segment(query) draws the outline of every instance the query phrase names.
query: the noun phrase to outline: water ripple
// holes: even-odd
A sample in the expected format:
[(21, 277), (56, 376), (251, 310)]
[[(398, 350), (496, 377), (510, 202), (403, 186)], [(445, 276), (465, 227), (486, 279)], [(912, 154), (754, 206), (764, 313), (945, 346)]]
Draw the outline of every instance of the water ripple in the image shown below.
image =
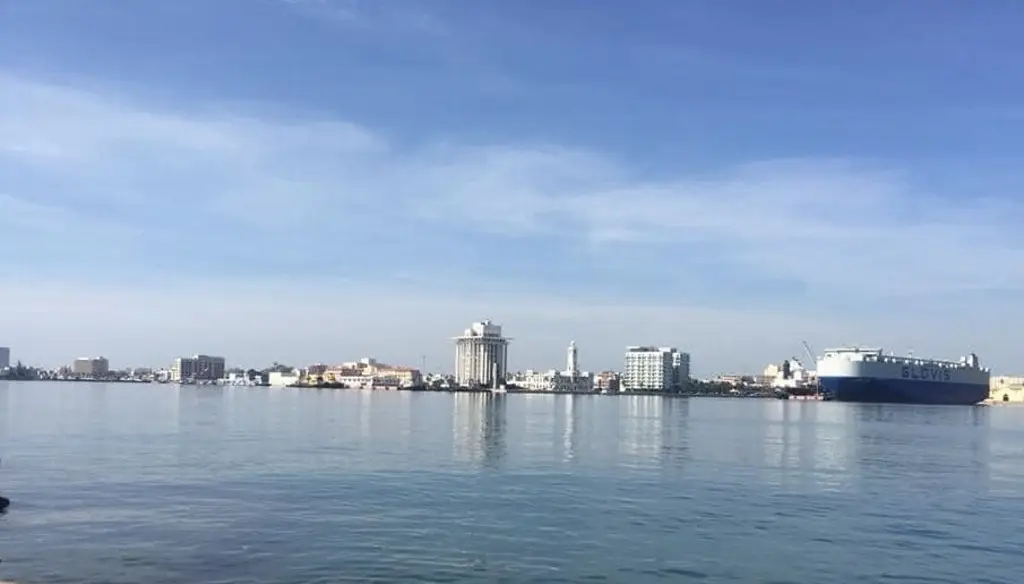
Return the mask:
[(922, 408), (743, 400), (335, 392), (38, 384), (0, 384), (0, 437), (4, 446), (3, 490), (16, 504), (0, 521), (0, 577), (27, 583), (134, 583), (487, 582), (754, 582), (772, 584), (832, 582), (1017, 582), (1013, 567), (1024, 540), (1012, 519), (1024, 512), (1024, 410), (1009, 408)]

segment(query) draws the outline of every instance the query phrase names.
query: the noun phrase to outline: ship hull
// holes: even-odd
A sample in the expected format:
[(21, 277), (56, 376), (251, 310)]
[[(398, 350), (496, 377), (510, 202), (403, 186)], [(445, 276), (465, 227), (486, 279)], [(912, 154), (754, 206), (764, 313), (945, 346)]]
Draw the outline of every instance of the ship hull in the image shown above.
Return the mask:
[(897, 379), (886, 379), (863, 377), (821, 377), (819, 380), (825, 399), (846, 402), (919, 404), (936, 405), (976, 405), (988, 397), (989, 389), (987, 384), (947, 382), (935, 382), (923, 380)]

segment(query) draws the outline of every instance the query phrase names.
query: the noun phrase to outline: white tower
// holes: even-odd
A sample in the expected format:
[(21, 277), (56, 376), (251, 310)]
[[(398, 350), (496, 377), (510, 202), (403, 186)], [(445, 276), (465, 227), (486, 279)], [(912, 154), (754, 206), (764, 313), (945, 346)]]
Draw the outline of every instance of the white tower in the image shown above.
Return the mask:
[(575, 341), (571, 341), (567, 350), (567, 373), (571, 376), (576, 376), (578, 373), (578, 356)]

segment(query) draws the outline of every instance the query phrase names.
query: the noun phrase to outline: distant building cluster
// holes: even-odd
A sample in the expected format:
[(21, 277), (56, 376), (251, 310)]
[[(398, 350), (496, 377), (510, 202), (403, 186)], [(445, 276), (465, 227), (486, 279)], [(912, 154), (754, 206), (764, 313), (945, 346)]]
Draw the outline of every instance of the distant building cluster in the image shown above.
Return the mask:
[(589, 392), (594, 391), (594, 377), (591, 373), (579, 370), (577, 346), (573, 340), (567, 350), (566, 370), (561, 371), (553, 370), (545, 372), (538, 372), (529, 370), (510, 379), (511, 383), (520, 388), (535, 391), (572, 392)]
[(305, 372), (296, 371), (291, 375), (282, 375), (278, 381), (271, 379), (270, 385), (282, 384), (287, 385), (302, 383), (304, 378), (307, 383), (318, 383), (340, 384), (353, 388), (403, 388), (420, 386), (423, 382), (422, 372), (416, 368), (383, 364), (373, 358), (367, 357), (354, 362), (349, 362), (334, 366), (330, 366), (319, 364), (310, 366)]
[(507, 372), (509, 339), (502, 336), (502, 327), (487, 319), (470, 325), (461, 336), (455, 337), (455, 382), (461, 387), (497, 388), (501, 386), (511, 386), (521, 390), (544, 392), (566, 392), (671, 391), (680, 390), (690, 382), (690, 355), (673, 347), (636, 346), (627, 348), (625, 355), (625, 368), (622, 375), (612, 371), (595, 374), (580, 369), (578, 347), (574, 341), (569, 343), (566, 354), (566, 365), (564, 369), (543, 371), (531, 370), (513, 373)]
[[(454, 374), (429, 374), (416, 368), (383, 363), (372, 357), (331, 365), (319, 363), (300, 368), (277, 364), (261, 370), (227, 369), (225, 357), (200, 354), (175, 358), (168, 369), (130, 368), (113, 371), (106, 357), (81, 357), (57, 369), (49, 370), (11, 363), (11, 348), (0, 346), (0, 379), (100, 380), (115, 382), (148, 382), (288, 387), (337, 387), (361, 389), (462, 389), (504, 391), (509, 390), (561, 393), (591, 393), (645, 392), (658, 393), (693, 392), (729, 393), (740, 395), (764, 394), (772, 392), (800, 396), (819, 389), (817, 372), (808, 369), (795, 357), (770, 365), (759, 375), (721, 375), (694, 386), (691, 379), (691, 355), (672, 346), (638, 345), (625, 347), (622, 372), (604, 371), (593, 373), (580, 368), (580, 352), (575, 340), (567, 344), (564, 369), (509, 371), (509, 347), (512, 339), (504, 336), (502, 326), (488, 319), (472, 323), (460, 336), (453, 337), (455, 353)], [(1024, 376), (991, 376), (988, 402), (1024, 402)], [(804, 343), (808, 359), (814, 360), (813, 352)]]

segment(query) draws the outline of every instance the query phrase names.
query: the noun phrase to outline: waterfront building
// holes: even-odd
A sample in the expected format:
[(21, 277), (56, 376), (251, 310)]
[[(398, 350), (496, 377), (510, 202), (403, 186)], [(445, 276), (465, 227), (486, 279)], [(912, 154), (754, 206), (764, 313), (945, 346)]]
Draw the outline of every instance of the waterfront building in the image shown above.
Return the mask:
[(626, 348), (625, 365), (622, 377), (622, 384), (627, 391), (667, 391), (680, 388), (690, 381), (690, 355), (672, 347), (632, 346)]
[(191, 357), (180, 357), (175, 359), (171, 367), (171, 380), (177, 382), (189, 380), (213, 381), (223, 379), (226, 371), (226, 361), (224, 357), (204, 355), (195, 355)]
[(488, 320), (473, 323), (462, 335), (454, 338), (456, 346), (455, 372), (457, 384), (464, 387), (480, 386), (491, 387), (503, 385), (507, 374), (507, 360), (509, 339), (502, 336), (502, 327)]
[(11, 353), (9, 347), (0, 347), (0, 370), (10, 368), (10, 355)]
[(520, 388), (532, 391), (567, 392), (589, 392), (594, 390), (594, 378), (591, 373), (579, 370), (577, 346), (573, 340), (567, 350), (566, 369), (562, 371), (551, 370), (544, 372), (529, 370), (513, 377), (512, 383)]
[(1024, 402), (1024, 376), (994, 376), (990, 378), (990, 392), (989, 399), (996, 402)]
[(301, 373), (298, 369), (294, 369), (291, 371), (271, 371), (268, 375), (268, 385), (275, 387), (285, 387), (299, 384), (301, 381)]
[(345, 363), (335, 366), (311, 366), (307, 376), (308, 381), (314, 384), (318, 381), (341, 384), (351, 388), (405, 388), (421, 386), (423, 382), (423, 376), (421, 371), (414, 368), (384, 364), (373, 358), (363, 358), (357, 361)]
[(587, 372), (576, 376), (570, 376), (566, 372), (554, 370), (543, 372), (529, 370), (514, 377), (511, 382), (520, 388), (531, 391), (552, 392), (590, 392), (594, 390), (593, 377)]
[(76, 376), (97, 377), (109, 374), (109, 360), (103, 357), (83, 357), (75, 360), (72, 365), (71, 373)]
[(601, 392), (614, 393), (618, 392), (620, 389), (621, 377), (619, 373), (614, 371), (605, 371), (597, 374), (594, 379), (594, 389)]

